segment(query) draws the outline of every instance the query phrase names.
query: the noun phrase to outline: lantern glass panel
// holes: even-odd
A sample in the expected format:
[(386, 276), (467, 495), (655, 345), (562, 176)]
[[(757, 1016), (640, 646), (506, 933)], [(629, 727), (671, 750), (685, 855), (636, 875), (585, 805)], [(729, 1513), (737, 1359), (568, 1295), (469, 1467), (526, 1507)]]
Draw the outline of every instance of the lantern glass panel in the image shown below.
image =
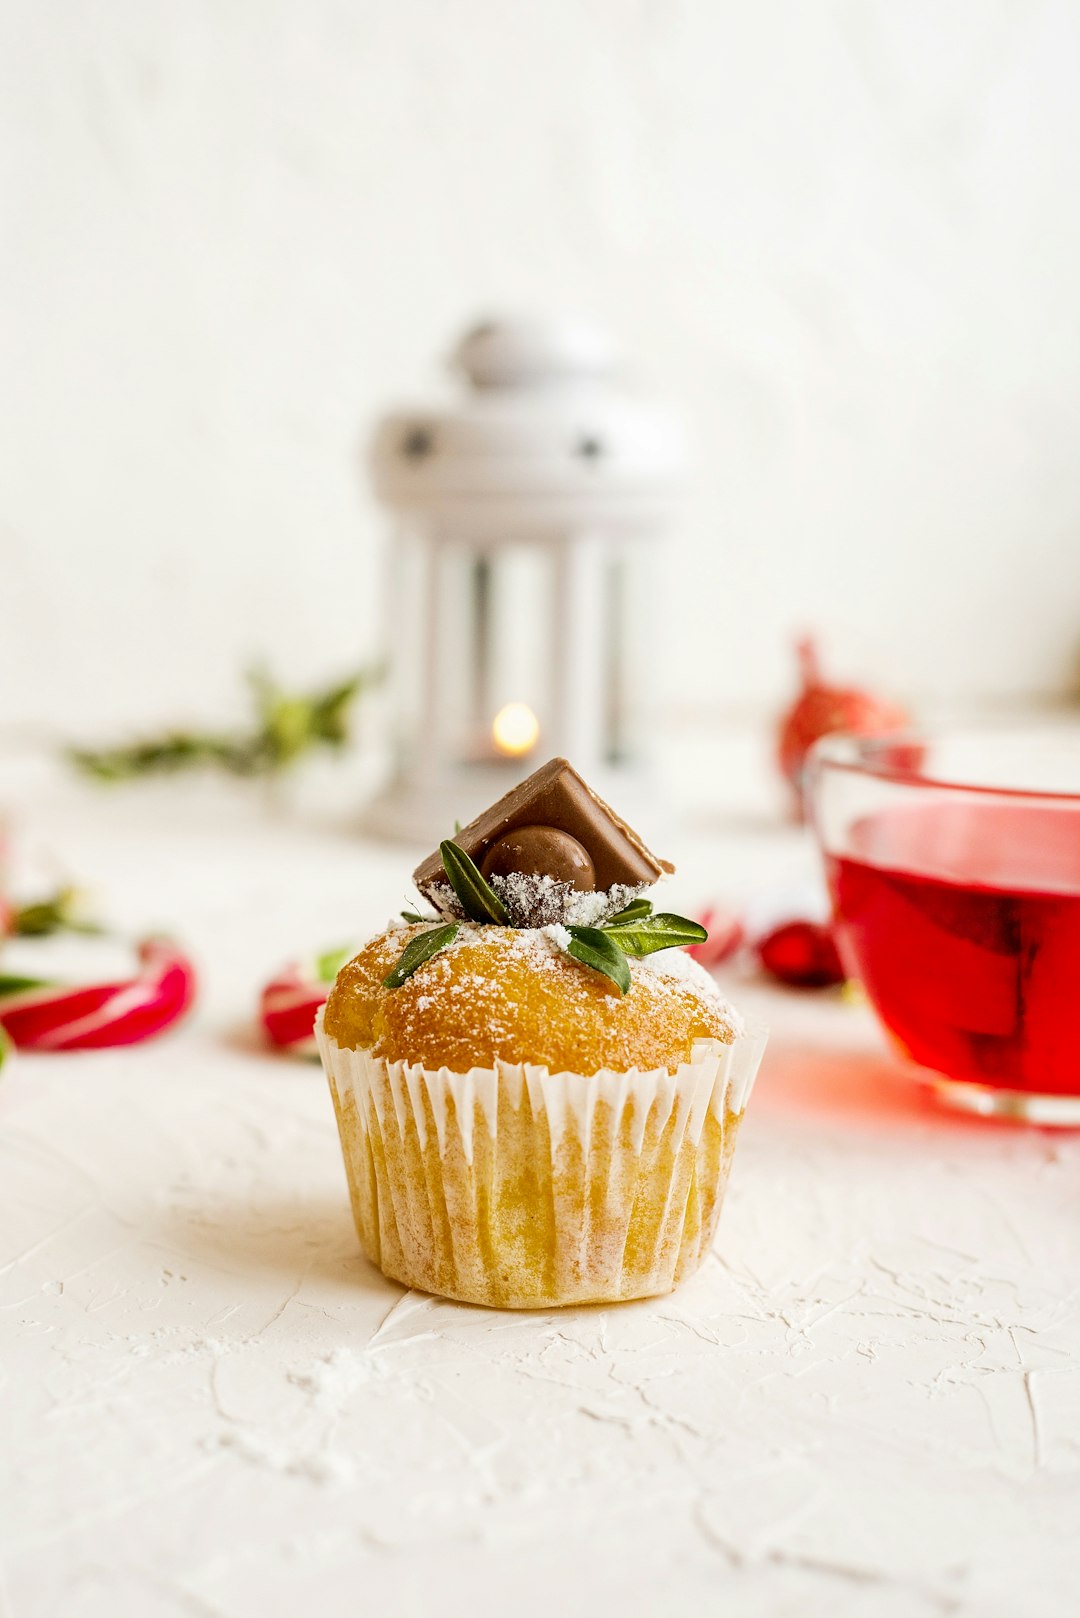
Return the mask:
[(604, 761), (613, 766), (634, 763), (641, 755), (642, 726), (646, 724), (650, 689), (645, 673), (646, 662), (640, 655), (640, 628), (655, 618), (655, 580), (652, 546), (640, 540), (625, 547), (612, 547), (607, 558), (604, 586), (604, 621), (603, 628), (605, 700)]
[[(536, 749), (549, 728), (552, 590), (552, 571), (548, 551), (541, 545), (509, 544), (484, 553), (481, 565), (489, 571), (491, 608), (486, 637), (475, 642), (474, 658), (483, 647), (483, 683), (476, 682), (474, 707), (481, 757), (504, 756), (526, 757)], [(506, 719), (509, 708), (517, 715), (517, 723), (496, 725), (497, 715)], [(535, 725), (525, 723), (531, 714)]]
[(542, 743), (550, 697), (551, 622), (553, 599), (550, 555), (544, 546), (521, 543), (487, 547), (446, 540), (416, 529), (403, 533), (394, 557), (392, 597), (413, 604), (408, 615), (391, 614), (410, 644), (412, 656), (394, 658), (392, 699), (397, 732), (396, 756), (399, 764), (432, 772), (465, 764), (485, 764), (504, 759), (528, 759)]
[(386, 694), (392, 721), (391, 745), (396, 770), (409, 770), (418, 763), (423, 747), (423, 716), (425, 693), (425, 659), (422, 649), (427, 632), (426, 607), (430, 561), (429, 544), (424, 533), (404, 522), (387, 554), (383, 639), (387, 678)]

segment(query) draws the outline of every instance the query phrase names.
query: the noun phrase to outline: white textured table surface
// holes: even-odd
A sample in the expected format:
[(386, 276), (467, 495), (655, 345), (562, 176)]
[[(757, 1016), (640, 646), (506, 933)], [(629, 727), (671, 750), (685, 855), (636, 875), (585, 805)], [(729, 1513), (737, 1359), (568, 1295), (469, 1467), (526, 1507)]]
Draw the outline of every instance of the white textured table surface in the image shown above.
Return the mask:
[[(299, 1612), (345, 1615), (678, 1613), (873, 1615), (1075, 1613), (1080, 1579), (1080, 1139), (956, 1119), (932, 1109), (885, 1051), (868, 1015), (832, 999), (731, 984), (735, 997), (771, 1022), (774, 1034), (741, 1138), (715, 1253), (675, 1296), (644, 1304), (536, 1315), (494, 1314), (401, 1292), (362, 1260), (351, 1226), (330, 1106), (319, 1071), (263, 1055), (250, 1029), (257, 986), (289, 954), (370, 930), (402, 901), (409, 857), (329, 831), (157, 791), (101, 801), (14, 776), (5, 803), (36, 849), (59, 853), (131, 926), (169, 920), (197, 952), (205, 983), (197, 1014), (175, 1035), (133, 1051), (19, 1060), (0, 1102), (0, 1615), (17, 1618), (291, 1618)], [(707, 826), (701, 818), (663, 850), (683, 857), (677, 902), (791, 880), (808, 858), (793, 834)]]

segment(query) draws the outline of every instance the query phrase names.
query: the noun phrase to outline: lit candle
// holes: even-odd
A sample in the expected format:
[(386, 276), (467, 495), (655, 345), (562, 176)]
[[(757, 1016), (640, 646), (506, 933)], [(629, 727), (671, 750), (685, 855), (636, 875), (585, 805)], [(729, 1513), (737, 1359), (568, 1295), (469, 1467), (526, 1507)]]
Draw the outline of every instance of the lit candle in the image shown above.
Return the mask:
[(525, 703), (511, 701), (500, 708), (492, 723), (492, 739), (497, 750), (506, 757), (516, 758), (526, 756), (535, 746), (539, 736), (539, 725), (536, 715)]

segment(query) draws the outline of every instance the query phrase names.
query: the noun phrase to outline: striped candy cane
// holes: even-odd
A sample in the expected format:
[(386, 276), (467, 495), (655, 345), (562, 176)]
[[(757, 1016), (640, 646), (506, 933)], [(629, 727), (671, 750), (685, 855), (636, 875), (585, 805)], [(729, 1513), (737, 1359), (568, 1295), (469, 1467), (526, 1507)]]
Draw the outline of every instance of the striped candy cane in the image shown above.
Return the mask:
[(158, 1034), (184, 1014), (195, 997), (195, 974), (190, 960), (168, 939), (151, 937), (136, 944), (139, 972), (129, 979), (79, 986), (0, 975), (0, 1025), (16, 1047), (49, 1051), (85, 1049), (132, 1044)]
[(327, 952), (313, 960), (288, 966), (263, 989), (260, 1000), (260, 1013), (263, 1029), (270, 1044), (291, 1055), (304, 1058), (315, 1058), (318, 1054), (313, 1035), (314, 1017), (324, 1003), (338, 971), (356, 952), (352, 947)]

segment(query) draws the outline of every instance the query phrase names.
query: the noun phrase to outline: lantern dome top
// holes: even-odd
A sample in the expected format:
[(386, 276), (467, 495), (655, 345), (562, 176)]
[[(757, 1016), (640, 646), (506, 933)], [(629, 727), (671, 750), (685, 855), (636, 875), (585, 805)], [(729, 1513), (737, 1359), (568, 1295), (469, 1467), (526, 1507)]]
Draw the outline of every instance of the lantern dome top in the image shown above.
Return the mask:
[(514, 320), (481, 322), (467, 331), (454, 350), (451, 363), (477, 388), (509, 388), (570, 381), (611, 374), (617, 357), (609, 337), (602, 330), (581, 321), (518, 318)]
[(664, 516), (658, 509), (677, 494), (686, 458), (680, 426), (661, 406), (617, 379), (615, 349), (604, 332), (581, 321), (517, 318), (482, 322), (467, 330), (451, 353), (451, 370), (466, 384), (457, 399), (446, 404), (392, 410), (378, 423), (370, 456), (376, 493), (390, 507), (468, 522), (498, 516), (499, 521), (586, 523), (620, 516), (652, 522)]

